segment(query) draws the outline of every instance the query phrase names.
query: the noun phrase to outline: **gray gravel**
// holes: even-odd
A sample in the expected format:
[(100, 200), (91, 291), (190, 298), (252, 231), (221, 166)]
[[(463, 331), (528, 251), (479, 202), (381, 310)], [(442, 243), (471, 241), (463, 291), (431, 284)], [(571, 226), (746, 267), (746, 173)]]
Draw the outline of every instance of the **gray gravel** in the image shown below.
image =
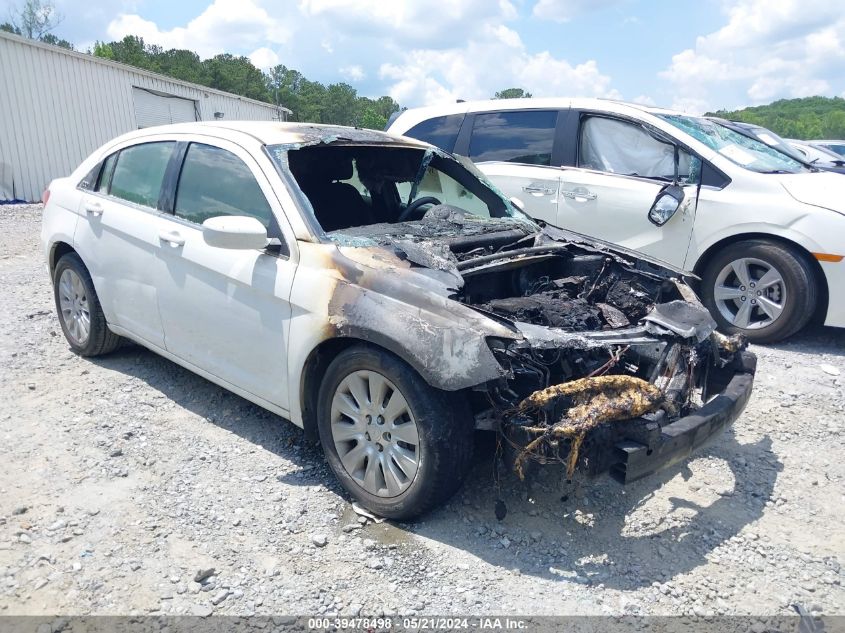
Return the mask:
[(0, 596), (0, 614), (394, 614), (787, 614), (795, 603), (814, 613), (845, 614), (843, 500), (845, 331), (818, 327), (781, 345), (755, 348), (760, 360), (756, 390), (745, 414), (730, 431), (687, 463), (624, 488), (605, 478), (565, 487), (559, 469), (544, 469), (529, 485), (504, 476), (501, 493), (509, 511), (501, 523), (494, 516), (496, 494), (489, 457), (480, 457), (464, 489), (448, 505), (415, 524), (376, 523), (357, 517), (314, 446), (305, 444), (301, 430), (139, 347), (128, 346), (103, 359), (86, 360), (71, 354), (60, 332), (39, 243), (40, 205), (0, 206)]

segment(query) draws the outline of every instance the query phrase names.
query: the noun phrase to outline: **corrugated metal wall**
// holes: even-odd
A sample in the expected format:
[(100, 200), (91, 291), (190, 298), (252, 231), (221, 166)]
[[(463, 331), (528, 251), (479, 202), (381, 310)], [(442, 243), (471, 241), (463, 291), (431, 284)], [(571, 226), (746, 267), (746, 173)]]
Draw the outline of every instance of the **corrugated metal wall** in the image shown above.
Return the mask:
[(15, 198), (34, 201), (40, 199), (42, 191), (53, 178), (67, 175), (92, 151), (110, 139), (137, 128), (133, 95), (133, 86), (196, 101), (199, 120), (214, 120), (214, 112), (222, 112), (225, 120), (279, 120), (280, 110), (270, 105), (162, 76), (0, 32), (0, 201)]

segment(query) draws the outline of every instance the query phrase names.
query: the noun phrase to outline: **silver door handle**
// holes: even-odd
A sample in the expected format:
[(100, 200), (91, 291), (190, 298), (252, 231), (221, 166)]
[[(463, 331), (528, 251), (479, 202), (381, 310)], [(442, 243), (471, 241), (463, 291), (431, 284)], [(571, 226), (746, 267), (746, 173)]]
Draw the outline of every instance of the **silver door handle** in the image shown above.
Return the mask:
[(98, 202), (87, 202), (84, 204), (84, 208), (87, 214), (94, 216), (101, 216), (103, 212), (103, 206)]
[(159, 233), (159, 239), (164, 242), (166, 242), (174, 246), (181, 246), (185, 244), (185, 238), (181, 236), (178, 232), (174, 231), (163, 231)]
[(532, 195), (553, 195), (556, 193), (556, 189), (546, 187), (534, 186), (523, 186), (522, 189), (525, 193), (528, 193)]
[(584, 188), (580, 187), (572, 190), (564, 190), (560, 193), (566, 198), (578, 201), (596, 200), (598, 195)]

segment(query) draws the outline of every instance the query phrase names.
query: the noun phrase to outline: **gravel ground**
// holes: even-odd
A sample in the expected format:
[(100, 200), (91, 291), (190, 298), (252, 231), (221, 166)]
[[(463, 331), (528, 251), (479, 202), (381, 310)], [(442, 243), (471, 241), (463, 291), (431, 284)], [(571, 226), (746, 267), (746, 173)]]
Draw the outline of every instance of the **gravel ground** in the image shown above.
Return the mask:
[(502, 522), (493, 516), (496, 494), (489, 457), (479, 458), (463, 490), (446, 506), (414, 524), (373, 523), (356, 515), (315, 447), (306, 443), (300, 429), (145, 350), (131, 345), (103, 359), (81, 359), (70, 352), (58, 326), (39, 242), (40, 205), (0, 206), (0, 554), (0, 615), (25, 614), (466, 614), (787, 614), (796, 603), (815, 613), (845, 614), (845, 528), (842, 521), (845, 444), (845, 330), (817, 328), (780, 345), (755, 348), (760, 360), (755, 394), (737, 425), (687, 463), (624, 488), (605, 478), (566, 488), (559, 469), (546, 469), (528, 486), (509, 476), (502, 481), (502, 496), (510, 512)]

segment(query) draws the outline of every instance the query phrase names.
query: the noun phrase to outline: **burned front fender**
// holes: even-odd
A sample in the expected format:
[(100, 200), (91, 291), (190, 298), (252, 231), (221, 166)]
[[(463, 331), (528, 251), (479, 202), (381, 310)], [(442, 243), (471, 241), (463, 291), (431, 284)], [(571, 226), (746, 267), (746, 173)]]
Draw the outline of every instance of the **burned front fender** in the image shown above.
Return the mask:
[[(353, 339), (368, 342), (392, 352), (413, 367), (425, 381), (436, 388), (452, 391), (473, 387), (504, 376), (505, 372), (491, 351), (488, 341), (490, 337), (511, 340), (523, 338), (520, 332), (448, 298), (461, 279), (452, 278), (447, 272), (419, 268), (381, 248), (341, 247), (331, 244), (300, 243), (300, 263), (291, 294), (292, 316), (288, 357), (292, 381), (302, 375), (311, 352), (326, 341), (334, 339)], [(293, 422), (301, 423), (298, 414), (301, 407), (301, 385), (291, 384)]]

